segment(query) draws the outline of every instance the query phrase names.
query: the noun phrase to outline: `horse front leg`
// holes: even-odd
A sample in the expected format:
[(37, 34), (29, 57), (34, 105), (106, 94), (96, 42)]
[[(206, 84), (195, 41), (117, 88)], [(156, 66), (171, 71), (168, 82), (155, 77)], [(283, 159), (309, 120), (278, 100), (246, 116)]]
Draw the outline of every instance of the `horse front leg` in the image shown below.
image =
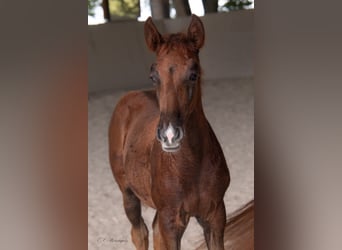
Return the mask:
[(203, 229), (206, 242), (207, 246), (209, 250), (224, 250), (224, 233), (226, 221), (226, 215), (224, 202), (222, 201), (212, 213), (211, 212), (209, 218), (203, 218), (197, 217), (197, 220), (202, 227)]
[(181, 239), (189, 221), (189, 216), (182, 211), (178, 211), (173, 209), (165, 209), (157, 212), (154, 223), (154, 239), (155, 249), (162, 250), (162, 249), (171, 250), (181, 250)]
[(148, 230), (141, 215), (141, 206), (140, 201), (135, 195), (128, 187), (123, 193), (124, 206), (126, 214), (128, 218), (132, 225), (131, 234), (132, 240), (137, 250), (148, 250)]
[(159, 227), (158, 216), (158, 211), (157, 211), (154, 218), (152, 226), (153, 228), (153, 249), (156, 250), (165, 250), (166, 248), (166, 247), (163, 241), (162, 237), (160, 233)]

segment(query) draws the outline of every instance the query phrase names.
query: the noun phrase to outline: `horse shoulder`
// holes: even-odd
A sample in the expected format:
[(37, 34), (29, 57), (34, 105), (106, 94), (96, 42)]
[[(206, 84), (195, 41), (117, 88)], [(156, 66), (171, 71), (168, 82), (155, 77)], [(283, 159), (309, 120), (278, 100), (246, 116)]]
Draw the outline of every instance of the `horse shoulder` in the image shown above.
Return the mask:
[(111, 152), (116, 151), (116, 152), (121, 151), (121, 154), (124, 146), (127, 134), (132, 125), (143, 115), (147, 113), (151, 113), (153, 114), (156, 109), (157, 111), (156, 102), (156, 97), (154, 91), (150, 90), (146, 90), (144, 91), (131, 91), (121, 97), (116, 106), (113, 112), (109, 127), (109, 144)]
[(119, 123), (129, 123), (134, 115), (142, 113), (140, 111), (144, 110), (146, 112), (153, 107), (157, 108), (157, 101), (155, 91), (151, 90), (145, 90), (143, 91), (131, 91), (122, 96), (115, 107), (110, 125), (110, 128), (114, 126)]

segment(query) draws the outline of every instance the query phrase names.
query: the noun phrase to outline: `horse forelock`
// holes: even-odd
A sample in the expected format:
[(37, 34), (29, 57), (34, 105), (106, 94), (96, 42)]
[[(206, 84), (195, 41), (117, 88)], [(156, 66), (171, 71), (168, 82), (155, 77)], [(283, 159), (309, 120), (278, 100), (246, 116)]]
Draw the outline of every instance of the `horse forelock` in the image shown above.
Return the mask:
[(184, 55), (190, 57), (194, 57), (198, 55), (198, 49), (196, 48), (194, 43), (190, 40), (186, 34), (182, 33), (177, 33), (173, 34), (170, 34), (164, 35), (163, 39), (164, 41), (160, 52), (168, 54), (172, 51), (176, 51), (183, 54)]

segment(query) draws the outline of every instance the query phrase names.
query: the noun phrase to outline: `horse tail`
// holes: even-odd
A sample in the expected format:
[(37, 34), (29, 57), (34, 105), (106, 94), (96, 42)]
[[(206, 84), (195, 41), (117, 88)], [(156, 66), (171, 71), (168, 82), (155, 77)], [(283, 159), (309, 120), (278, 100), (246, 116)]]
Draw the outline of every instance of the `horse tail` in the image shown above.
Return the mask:
[[(254, 250), (254, 200), (252, 200), (228, 216), (227, 221), (225, 228), (224, 235), (224, 249), (245, 250)], [(203, 241), (200, 246), (196, 250), (201, 250), (206, 249), (206, 245)]]

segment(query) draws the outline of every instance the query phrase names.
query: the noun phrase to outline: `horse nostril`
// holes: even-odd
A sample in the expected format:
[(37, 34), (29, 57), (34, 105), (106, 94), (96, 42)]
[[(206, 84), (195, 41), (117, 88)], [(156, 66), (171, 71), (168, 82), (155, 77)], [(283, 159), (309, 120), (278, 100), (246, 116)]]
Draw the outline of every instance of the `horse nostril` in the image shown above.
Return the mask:
[(164, 140), (161, 135), (161, 130), (159, 126), (157, 129), (156, 136), (159, 141), (165, 141), (165, 137)]
[(179, 136), (179, 129), (177, 128), (176, 127), (174, 136), (173, 140), (177, 140)]
[(183, 135), (183, 131), (181, 127), (177, 127), (175, 130), (175, 135), (174, 139), (178, 141), (182, 139)]

